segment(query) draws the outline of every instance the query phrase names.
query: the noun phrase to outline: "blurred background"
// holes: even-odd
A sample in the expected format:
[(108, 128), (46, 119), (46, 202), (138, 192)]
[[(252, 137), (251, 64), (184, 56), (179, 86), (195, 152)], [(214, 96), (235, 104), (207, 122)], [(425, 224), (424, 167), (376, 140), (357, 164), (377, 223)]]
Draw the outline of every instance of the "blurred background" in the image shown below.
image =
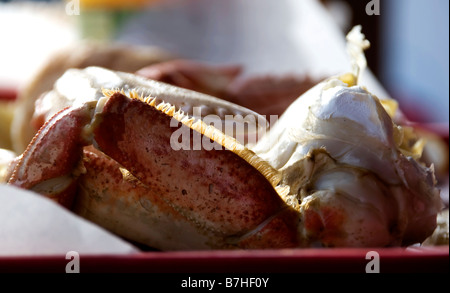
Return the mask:
[(182, 57), (217, 63), (244, 64), (247, 74), (299, 72), (317, 76), (339, 73), (348, 63), (335, 48), (343, 45), (344, 40), (338, 40), (349, 31), (353, 25), (362, 24), (364, 33), (371, 43), (371, 47), (366, 53), (369, 67), (378, 81), (390, 96), (398, 100), (401, 108), (410, 119), (420, 122), (449, 123), (449, 0), (296, 0), (138, 0), (127, 1), (111, 0), (31, 1), (0, 0), (0, 88), (9, 89), (20, 88), (56, 51), (84, 39), (139, 45), (152, 45)]
[(361, 0), (322, 0), (324, 4), (328, 6), (341, 24), (344, 30), (348, 29), (349, 25), (362, 24), (367, 37), (371, 42), (372, 48), (366, 52), (369, 66), (391, 95), (400, 101), (402, 110), (415, 120), (422, 122), (449, 122), (449, 1), (443, 0), (378, 0), (380, 12), (379, 16), (369, 16), (363, 12), (369, 1)]

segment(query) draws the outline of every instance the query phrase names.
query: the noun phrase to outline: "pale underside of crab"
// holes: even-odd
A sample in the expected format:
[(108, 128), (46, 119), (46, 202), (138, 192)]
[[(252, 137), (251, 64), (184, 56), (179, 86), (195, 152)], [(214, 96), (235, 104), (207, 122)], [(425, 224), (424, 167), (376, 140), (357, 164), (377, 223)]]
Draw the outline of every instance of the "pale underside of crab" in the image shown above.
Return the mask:
[[(305, 229), (305, 233), (321, 233), (329, 218), (341, 218), (339, 214), (352, 215), (350, 222), (342, 221), (340, 228), (333, 231), (344, 231), (346, 237), (333, 239), (329, 244), (336, 246), (349, 246), (373, 243), (396, 245), (410, 244), (427, 235), (436, 225), (436, 214), (443, 208), (436, 184), (433, 168), (428, 168), (418, 161), (424, 142), (411, 134), (411, 130), (395, 124), (388, 112), (394, 113), (395, 101), (381, 101), (361, 86), (352, 85), (352, 81), (343, 76), (326, 80), (311, 89), (289, 107), (283, 115), (264, 137), (251, 149), (283, 175), (280, 186), (286, 186), (284, 199), (302, 214), (317, 218), (318, 224), (310, 229)], [(314, 155), (319, 150), (326, 150), (327, 156), (318, 157)], [(341, 212), (337, 215), (329, 210), (330, 206)], [(305, 158), (309, 158), (310, 162), (305, 164)], [(323, 238), (320, 244), (324, 244)]]
[[(230, 135), (223, 133), (217, 123), (205, 124), (202, 117), (193, 117), (192, 109), (197, 106), (210, 109), (205, 113), (222, 117), (226, 114), (257, 114), (239, 106), (190, 91), (143, 79), (129, 74), (117, 73), (98, 68), (90, 68), (75, 73), (88, 85), (75, 87), (70, 82), (54, 95), (66, 92), (73, 95), (72, 106), (60, 111), (47, 121), (25, 151), (12, 165), (9, 183), (38, 192), (54, 199), (76, 213), (128, 239), (162, 250), (305, 247), (318, 246), (396, 246), (421, 242), (432, 233), (436, 225), (436, 216), (441, 208), (432, 170), (421, 165), (411, 156), (414, 146), (405, 147), (401, 129), (394, 124), (378, 99), (360, 87), (343, 82), (344, 78), (332, 78), (317, 85), (291, 106), (272, 129), (250, 149)], [(181, 130), (189, 132), (191, 148), (173, 149), (173, 134)], [(213, 148), (193, 150), (194, 136), (202, 136), (202, 141), (211, 143)], [(124, 89), (102, 91), (108, 85)], [(86, 89), (90, 89), (91, 99), (86, 99)], [(111, 77), (116, 77), (116, 83), (111, 83)], [(110, 78), (101, 80), (104, 73)]]

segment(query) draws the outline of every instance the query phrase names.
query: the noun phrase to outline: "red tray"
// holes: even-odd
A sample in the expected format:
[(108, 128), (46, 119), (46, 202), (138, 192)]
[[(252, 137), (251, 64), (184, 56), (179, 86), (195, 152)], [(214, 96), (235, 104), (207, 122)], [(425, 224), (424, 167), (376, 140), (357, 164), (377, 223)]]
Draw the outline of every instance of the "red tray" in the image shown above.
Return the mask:
[[(356, 273), (373, 272), (376, 268), (372, 265), (374, 260), (371, 254), (375, 252), (378, 256), (379, 273), (388, 273), (449, 272), (449, 246), (437, 246), (435, 247), (391, 248), (334, 248), (262, 250), (216, 251), (153, 252), (145, 252), (129, 255), (80, 255), (80, 272), (150, 273), (341, 273), (345, 272)], [(64, 273), (68, 261), (65, 255), (56, 255), (52, 256), (18, 257), (0, 257), (0, 272), (59, 272)]]
[(12, 101), (16, 99), (17, 93), (17, 89), (12, 87), (10, 88), (0, 87), (0, 100), (9, 101), (7, 100)]

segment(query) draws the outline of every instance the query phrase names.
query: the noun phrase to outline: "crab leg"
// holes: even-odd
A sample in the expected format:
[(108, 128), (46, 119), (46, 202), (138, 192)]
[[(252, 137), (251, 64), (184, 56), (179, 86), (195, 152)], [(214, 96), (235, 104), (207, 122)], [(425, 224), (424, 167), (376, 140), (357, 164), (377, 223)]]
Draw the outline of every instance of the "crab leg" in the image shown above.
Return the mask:
[(16, 160), (15, 165), (8, 183), (16, 186), (35, 191), (55, 200), (67, 208), (71, 207), (76, 190), (76, 182), (79, 175), (82, 170), (80, 170), (79, 163), (82, 157), (83, 146), (90, 144), (90, 139), (85, 131), (84, 126), (90, 123), (96, 105), (95, 101), (76, 108), (67, 108), (54, 115), (40, 130), (29, 145), (25, 152)]

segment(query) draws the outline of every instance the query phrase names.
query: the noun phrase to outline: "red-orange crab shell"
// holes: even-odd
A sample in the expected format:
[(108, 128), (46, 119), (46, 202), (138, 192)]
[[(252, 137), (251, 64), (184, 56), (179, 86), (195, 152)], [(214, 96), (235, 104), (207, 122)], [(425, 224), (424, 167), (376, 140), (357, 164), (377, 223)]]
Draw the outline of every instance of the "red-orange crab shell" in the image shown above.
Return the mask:
[[(54, 178), (71, 176), (75, 178), (77, 174), (67, 170), (67, 166), (59, 168), (60, 173), (43, 177), (41, 182), (28, 182), (26, 174), (19, 178), (19, 170), (27, 170), (42, 166), (43, 145), (52, 145), (61, 151), (52, 164), (64, 165), (70, 161), (72, 166), (85, 146), (93, 144), (99, 151), (90, 146), (84, 148), (84, 166), (87, 170), (79, 179), (78, 192), (75, 196), (74, 211), (124, 237), (159, 249), (256, 248), (294, 247), (301, 246), (297, 231), (300, 215), (283, 201), (274, 188), (279, 178), (277, 172), (246, 148), (233, 139), (199, 121), (195, 122), (165, 103), (157, 106), (154, 99), (142, 99), (131, 93), (129, 98), (122, 93), (112, 91), (97, 103), (95, 111), (85, 111), (83, 107), (65, 109), (45, 124), (49, 131), (40, 131), (34, 141), (42, 141), (29, 148), (17, 165), (9, 183), (32, 189), (37, 185), (49, 185)], [(217, 146), (211, 150), (174, 150), (170, 144), (171, 135), (180, 128), (187, 128), (192, 138), (196, 132), (213, 140)], [(84, 116), (81, 122), (66, 124), (65, 119)], [(61, 139), (64, 135), (77, 131), (82, 139), (77, 139), (71, 136)], [(171, 127), (171, 119), (178, 119), (179, 127)], [(71, 151), (65, 151), (72, 142)]]
[(73, 201), (78, 176), (81, 171), (79, 163), (82, 157), (82, 147), (90, 142), (86, 135), (84, 126), (89, 124), (95, 109), (96, 103), (86, 103), (81, 106), (73, 109), (71, 108), (64, 109), (53, 116), (51, 120), (44, 124), (37, 135), (33, 139), (28, 146), (25, 152), (13, 162), (13, 169), (10, 177), (8, 183), (24, 188), (33, 190), (55, 200), (64, 206), (70, 207)]

